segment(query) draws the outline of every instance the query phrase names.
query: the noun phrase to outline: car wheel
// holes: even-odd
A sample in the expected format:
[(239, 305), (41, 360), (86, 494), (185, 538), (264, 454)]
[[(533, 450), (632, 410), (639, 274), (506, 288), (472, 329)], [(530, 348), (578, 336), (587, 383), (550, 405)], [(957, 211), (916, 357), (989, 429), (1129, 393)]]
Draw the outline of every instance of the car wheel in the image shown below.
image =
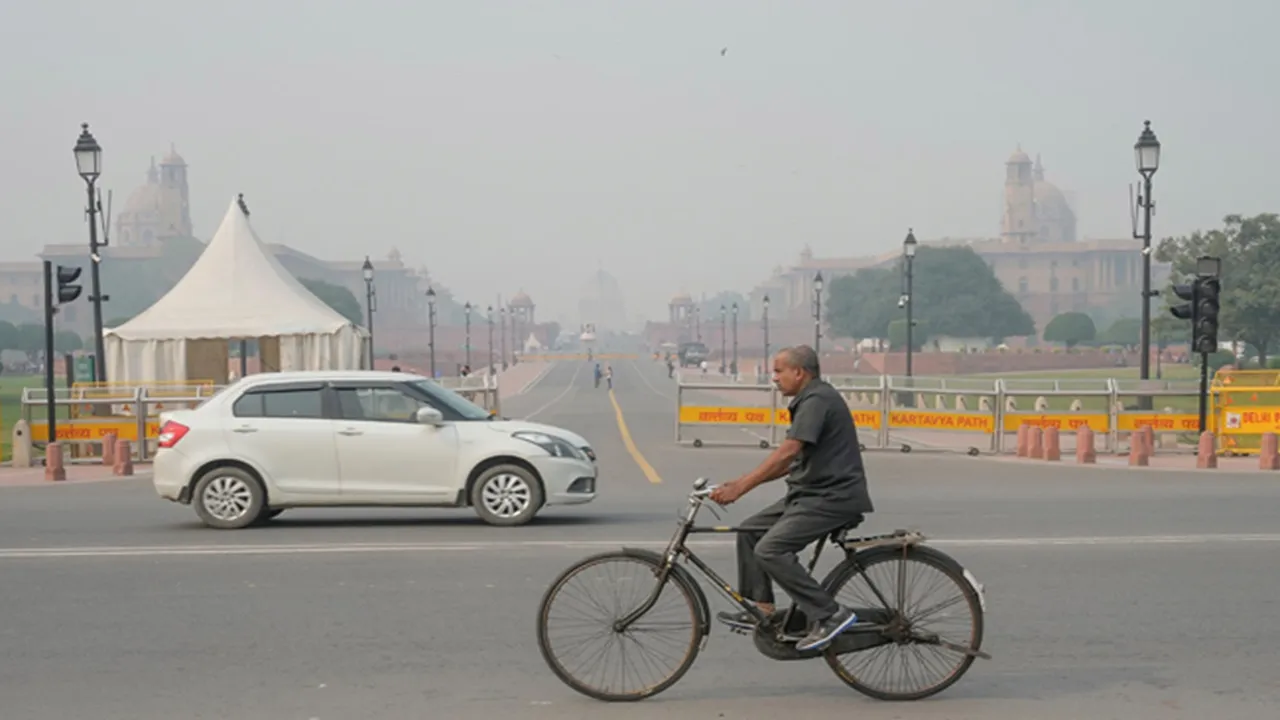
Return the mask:
[(264, 525), (268, 523), (273, 519), (281, 514), (285, 509), (275, 509), (267, 507), (264, 507), (260, 513), (257, 522), (260, 525)]
[(531, 472), (517, 465), (498, 465), (483, 472), (474, 484), (472, 492), (472, 504), (479, 516), (487, 523), (500, 526), (516, 526), (528, 523), (542, 506), (544, 499), (541, 484)]
[(256, 523), (264, 512), (265, 494), (259, 481), (249, 473), (237, 467), (220, 467), (209, 471), (197, 482), (193, 495), (193, 505), (198, 516), (207, 526), (219, 529), (240, 529)]

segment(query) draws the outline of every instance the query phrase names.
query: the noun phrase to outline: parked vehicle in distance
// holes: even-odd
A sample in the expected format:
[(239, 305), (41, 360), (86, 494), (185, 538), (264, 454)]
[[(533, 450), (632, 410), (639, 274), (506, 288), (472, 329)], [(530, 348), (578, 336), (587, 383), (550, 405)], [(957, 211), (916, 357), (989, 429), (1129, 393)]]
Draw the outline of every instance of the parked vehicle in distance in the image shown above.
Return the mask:
[(680, 344), (678, 350), (678, 355), (681, 367), (696, 367), (709, 357), (709, 351), (706, 345), (701, 342), (686, 342)]
[(153, 468), (155, 489), (162, 498), (192, 506), (207, 526), (233, 530), (271, 519), (286, 509), (306, 507), (471, 507), (487, 523), (503, 526), (525, 525), (544, 506), (588, 503), (596, 497), (596, 455), (585, 438), (558, 427), (500, 418), (425, 377), (399, 372), (351, 371), (308, 371), (248, 375), (194, 409), (163, 413)]

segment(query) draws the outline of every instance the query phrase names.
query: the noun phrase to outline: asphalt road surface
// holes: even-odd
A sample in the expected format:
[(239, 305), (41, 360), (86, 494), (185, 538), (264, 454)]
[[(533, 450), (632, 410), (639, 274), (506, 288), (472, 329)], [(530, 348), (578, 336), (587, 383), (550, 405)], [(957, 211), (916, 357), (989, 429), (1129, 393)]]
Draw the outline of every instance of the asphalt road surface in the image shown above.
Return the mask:
[[(755, 653), (749, 641), (717, 626), (692, 671), (668, 692), (637, 704), (609, 705), (580, 696), (556, 680), (538, 654), (534, 631), (537, 602), (555, 574), (582, 556), (624, 544), (663, 544), (695, 476), (730, 479), (762, 458), (762, 449), (678, 448), (673, 444), (673, 386), (660, 363), (615, 361), (615, 394), (594, 387), (587, 364), (560, 363), (524, 394), (504, 401), (505, 413), (565, 426), (588, 436), (602, 456), (601, 498), (590, 506), (549, 510), (530, 526), (504, 530), (483, 525), (468, 511), (289, 511), (268, 527), (232, 532), (204, 530), (189, 509), (158, 501), (145, 478), (100, 484), (0, 488), (0, 717), (10, 720), (189, 718), (668, 718), (848, 717), (1013, 720), (1273, 717), (1280, 695), (1280, 484), (1268, 475), (1061, 467), (949, 455), (868, 453), (872, 490), (878, 509), (863, 527), (870, 533), (917, 526), (986, 583), (989, 605), (984, 648), (994, 655), (940, 696), (908, 705), (877, 702), (846, 689), (822, 662), (778, 663)], [(722, 540), (696, 546), (704, 557), (732, 578), (732, 546)], [(731, 510), (732, 520), (773, 499), (779, 490), (766, 486)]]

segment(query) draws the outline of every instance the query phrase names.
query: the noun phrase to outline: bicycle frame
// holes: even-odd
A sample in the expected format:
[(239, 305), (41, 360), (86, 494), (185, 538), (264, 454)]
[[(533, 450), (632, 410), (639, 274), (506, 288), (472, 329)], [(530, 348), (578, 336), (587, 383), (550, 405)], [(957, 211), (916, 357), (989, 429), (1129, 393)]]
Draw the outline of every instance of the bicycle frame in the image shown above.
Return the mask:
[[(689, 505), (663, 555), (663, 565), (653, 592), (638, 608), (614, 624), (615, 631), (622, 632), (646, 613), (656, 604), (676, 562), (682, 557), (686, 559), (725, 596), (753, 617), (762, 628), (772, 623), (771, 617), (759, 609), (755, 603), (743, 597), (731, 584), (726, 581), (685, 545), (690, 534), (735, 534), (747, 531), (742, 528), (729, 526), (695, 526), (695, 519), (709, 493), (708, 489), (698, 488), (689, 495)], [(857, 568), (885, 610), (891, 610), (889, 602), (862, 569)], [(829, 537), (818, 539), (808, 570), (811, 574)], [(795, 609), (793, 602), (776, 630), (781, 634)], [(856, 552), (842, 546), (848, 556), (852, 557)], [(899, 577), (899, 583), (905, 582), (905, 578)]]

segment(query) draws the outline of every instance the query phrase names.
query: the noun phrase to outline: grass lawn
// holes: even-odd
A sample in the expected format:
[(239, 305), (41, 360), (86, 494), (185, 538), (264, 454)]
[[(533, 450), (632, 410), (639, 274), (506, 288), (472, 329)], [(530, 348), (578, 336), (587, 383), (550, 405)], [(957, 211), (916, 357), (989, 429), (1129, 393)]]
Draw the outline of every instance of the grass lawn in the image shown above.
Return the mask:
[[(29, 387), (42, 388), (44, 384), (44, 377), (39, 375), (0, 375), (0, 459), (6, 462), (12, 460), (11, 451), (13, 426), (22, 416), (21, 400), (23, 389)], [(46, 416), (43, 408), (34, 408), (32, 415), (33, 420), (43, 420)], [(68, 409), (64, 408), (59, 417), (67, 417)]]

